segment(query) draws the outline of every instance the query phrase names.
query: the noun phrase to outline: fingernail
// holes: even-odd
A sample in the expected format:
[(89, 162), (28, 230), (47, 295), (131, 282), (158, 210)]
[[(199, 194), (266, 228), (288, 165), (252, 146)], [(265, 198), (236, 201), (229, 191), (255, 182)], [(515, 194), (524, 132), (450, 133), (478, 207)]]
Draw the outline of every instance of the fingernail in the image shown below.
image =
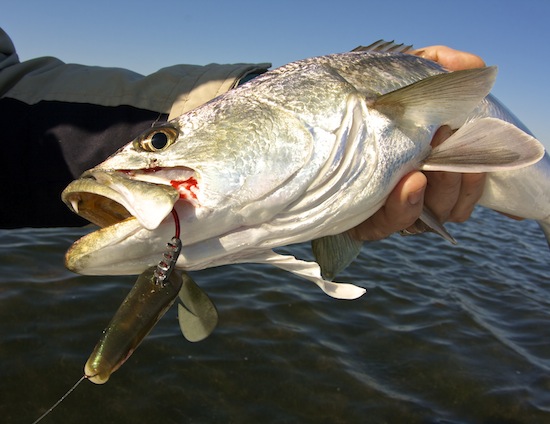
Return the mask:
[(409, 204), (413, 206), (417, 205), (417, 204), (423, 200), (424, 190), (424, 188), (422, 188), (418, 190), (409, 194), (407, 199)]

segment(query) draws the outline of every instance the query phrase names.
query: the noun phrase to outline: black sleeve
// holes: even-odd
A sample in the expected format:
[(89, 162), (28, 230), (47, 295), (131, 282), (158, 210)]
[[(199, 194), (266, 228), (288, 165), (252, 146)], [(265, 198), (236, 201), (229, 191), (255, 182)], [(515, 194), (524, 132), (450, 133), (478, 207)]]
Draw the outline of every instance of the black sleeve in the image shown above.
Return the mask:
[(108, 107), (90, 104), (44, 101), (32, 105), (10, 98), (0, 98), (0, 145), (3, 151), (3, 164), (0, 168), (0, 228), (70, 226), (77, 226), (88, 224), (85, 220), (72, 213), (61, 200), (60, 194), (69, 183), (83, 172), (100, 163), (122, 146), (126, 144), (157, 120), (164, 121), (167, 116), (158, 113), (129, 106)]

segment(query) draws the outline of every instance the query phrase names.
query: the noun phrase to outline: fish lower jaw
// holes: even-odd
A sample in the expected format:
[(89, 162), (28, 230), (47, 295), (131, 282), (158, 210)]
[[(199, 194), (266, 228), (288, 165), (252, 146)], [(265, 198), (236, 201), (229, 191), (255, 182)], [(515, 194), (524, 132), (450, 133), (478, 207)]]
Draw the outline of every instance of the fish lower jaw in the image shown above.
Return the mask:
[(75, 242), (67, 251), (65, 255), (65, 264), (66, 268), (76, 273), (84, 275), (131, 275), (138, 274), (148, 267), (158, 263), (166, 249), (166, 244), (174, 235), (174, 224), (168, 219), (154, 230), (149, 230), (143, 227), (135, 217), (130, 217), (120, 222), (115, 223), (87, 234)]

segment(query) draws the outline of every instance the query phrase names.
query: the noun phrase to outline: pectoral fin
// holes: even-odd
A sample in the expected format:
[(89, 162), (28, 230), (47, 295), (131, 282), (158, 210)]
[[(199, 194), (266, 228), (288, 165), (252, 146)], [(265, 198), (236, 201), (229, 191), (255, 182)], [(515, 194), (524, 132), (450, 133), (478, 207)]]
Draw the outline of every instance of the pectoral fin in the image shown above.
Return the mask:
[(369, 107), (375, 109), (389, 117), (397, 126), (410, 135), (414, 133), (420, 127), (439, 126), (447, 124), (455, 128), (461, 125), (469, 114), (489, 93), (494, 83), (497, 71), (496, 67), (487, 67), (439, 74), (429, 77), (407, 86), (380, 96), (369, 103)]
[(494, 118), (483, 118), (464, 125), (440, 145), (433, 149), (430, 155), (420, 168), (425, 171), (441, 171), (467, 173), (488, 172), (517, 169), (536, 163), (544, 154), (544, 146), (537, 140), (510, 123)]
[(183, 283), (178, 295), (181, 301), (178, 305), (178, 318), (181, 330), (185, 338), (192, 342), (197, 342), (203, 340), (211, 334), (217, 325), (218, 321), (218, 313), (214, 304), (207, 295), (193, 280), (187, 273), (183, 273)]
[(338, 235), (326, 236), (319, 239), (312, 240), (312, 250), (316, 260), (320, 267), (322, 277), (328, 280), (333, 280), (336, 275), (347, 267), (358, 255), (362, 246), (362, 241), (353, 239), (348, 233), (343, 233)]

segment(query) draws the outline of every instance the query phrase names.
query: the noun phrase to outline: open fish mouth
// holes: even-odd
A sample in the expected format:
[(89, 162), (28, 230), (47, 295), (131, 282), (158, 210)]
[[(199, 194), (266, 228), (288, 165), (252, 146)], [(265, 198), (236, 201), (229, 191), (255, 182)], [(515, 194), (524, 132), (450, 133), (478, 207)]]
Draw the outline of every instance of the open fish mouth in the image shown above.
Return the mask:
[(62, 194), (62, 200), (76, 213), (91, 222), (103, 228), (117, 224), (132, 217), (138, 220), (141, 226), (149, 230), (154, 230), (172, 210), (176, 202), (181, 199), (191, 200), (195, 199), (196, 182), (193, 171), (188, 168), (178, 168), (137, 170), (107, 171), (97, 169), (88, 171), (80, 178), (69, 184)]
[(62, 195), (62, 199), (69, 207), (74, 212), (94, 224), (102, 228), (114, 225), (133, 216), (123, 205), (109, 197), (107, 197), (110, 191), (93, 179), (82, 179), (73, 182), (65, 189)]
[[(159, 241), (152, 237), (152, 232), (162, 231), (159, 227), (180, 199), (192, 201), (196, 184), (193, 170), (182, 168), (147, 170), (117, 171), (94, 169), (86, 172), (78, 179), (69, 184), (62, 194), (62, 200), (76, 213), (101, 228), (83, 237), (72, 245), (66, 255), (66, 267), (77, 273), (92, 275), (111, 274), (131, 274), (141, 272), (142, 268), (158, 260), (158, 250), (163, 248), (166, 240)], [(128, 261), (127, 266), (113, 266), (114, 261), (122, 261), (121, 255), (132, 256), (134, 260)], [(133, 253), (127, 250), (132, 245)]]

